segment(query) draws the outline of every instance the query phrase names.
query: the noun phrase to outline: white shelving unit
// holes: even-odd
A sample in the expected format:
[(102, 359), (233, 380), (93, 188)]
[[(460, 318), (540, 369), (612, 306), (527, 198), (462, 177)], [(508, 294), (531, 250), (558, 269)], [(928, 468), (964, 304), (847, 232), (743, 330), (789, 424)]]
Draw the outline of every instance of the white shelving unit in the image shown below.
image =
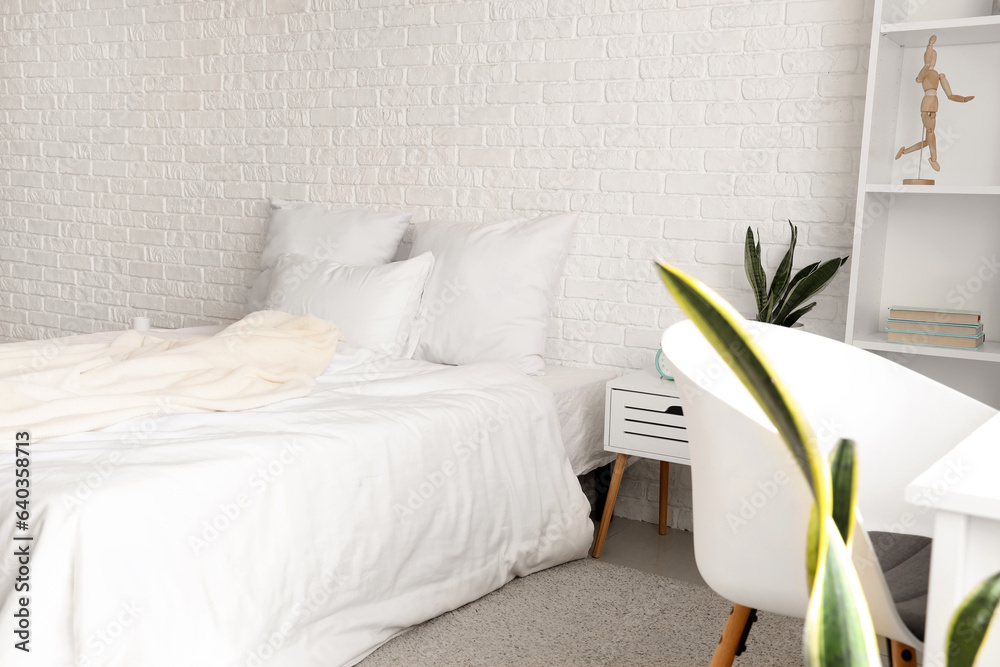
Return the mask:
[[(863, 138), (847, 324), (847, 343), (880, 353), (1000, 409), (1000, 122), (1000, 76), (1000, 16), (906, 23), (905, 0), (876, 0)], [(889, 343), (885, 330), (888, 307), (895, 305), (981, 310), (987, 342), (977, 351)], [(940, 172), (934, 172), (927, 163), (928, 151), (894, 160), (898, 147), (915, 144), (923, 135), (919, 109), (923, 92), (915, 78), (923, 64), (923, 55), (930, 35), (937, 35), (938, 71), (946, 74), (956, 95), (976, 95), (967, 105), (949, 101), (941, 89), (937, 129)], [(935, 186), (902, 186), (902, 179), (916, 177), (920, 161), (919, 177), (936, 179)]]

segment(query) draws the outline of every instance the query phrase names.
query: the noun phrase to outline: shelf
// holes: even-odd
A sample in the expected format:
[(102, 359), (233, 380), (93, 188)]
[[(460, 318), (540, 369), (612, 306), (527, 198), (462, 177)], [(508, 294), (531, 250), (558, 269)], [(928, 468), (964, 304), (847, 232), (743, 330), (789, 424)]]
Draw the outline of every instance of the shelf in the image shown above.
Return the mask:
[(974, 350), (915, 345), (902, 343), (895, 343), (887, 341), (885, 331), (854, 336), (853, 344), (857, 347), (871, 351), (890, 352), (920, 356), (928, 356), (994, 362), (1000, 362), (1000, 342), (986, 341), (981, 349)]
[(969, 186), (935, 185), (931, 186), (921, 185), (881, 184), (868, 184), (865, 192), (874, 193), (913, 194), (942, 194), (965, 195), (1000, 195), (1000, 186)]
[[(1000, 80), (988, 64), (1000, 62), (1000, 15), (903, 23), (894, 14), (922, 1), (906, 3), (881, 0), (876, 4), (876, 24), (871, 48), (859, 176), (847, 318), (848, 338), (856, 348), (872, 351), (1000, 409), (1000, 282), (992, 253), (1000, 247), (1000, 155), (993, 148), (1000, 145), (1000, 124), (995, 122), (1000, 103)], [(981, 310), (988, 342), (976, 350), (888, 342), (885, 330), (886, 311), (892, 303), (924, 304), (956, 303), (959, 296), (965, 309)], [(968, 105), (944, 101), (943, 89), (938, 93), (942, 106), (937, 144), (946, 158), (939, 173), (929, 167), (926, 150), (894, 161), (900, 146), (912, 146), (924, 133), (919, 113), (926, 93), (914, 80), (924, 63), (925, 50), (932, 35), (937, 37), (941, 70), (947, 72), (957, 93), (977, 97)], [(919, 176), (936, 180), (937, 185), (903, 185), (903, 180)], [(940, 5), (959, 4), (953, 0), (932, 0)], [(944, 140), (948, 124), (956, 131)]]
[(908, 23), (882, 24), (881, 33), (900, 46), (909, 47), (925, 47), (931, 35), (938, 35), (937, 46), (943, 46), (995, 42), (1000, 42), (1000, 16), (985, 16), (979, 17)]

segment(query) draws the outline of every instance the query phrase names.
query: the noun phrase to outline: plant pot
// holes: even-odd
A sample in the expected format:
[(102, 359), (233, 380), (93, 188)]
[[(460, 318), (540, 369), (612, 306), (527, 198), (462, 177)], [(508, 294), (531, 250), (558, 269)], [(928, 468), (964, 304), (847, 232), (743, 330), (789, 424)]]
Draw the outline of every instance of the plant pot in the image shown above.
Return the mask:
[[(795, 322), (790, 328), (796, 329), (800, 329), (804, 327), (804, 324), (801, 322)], [(745, 318), (749, 321), (754, 321), (754, 322), (758, 321), (756, 316), (753, 316)]]
[(908, 10), (907, 17), (908, 22), (914, 22), (949, 19), (967, 18), (992, 15), (994, 0), (909, 0), (906, 6)]

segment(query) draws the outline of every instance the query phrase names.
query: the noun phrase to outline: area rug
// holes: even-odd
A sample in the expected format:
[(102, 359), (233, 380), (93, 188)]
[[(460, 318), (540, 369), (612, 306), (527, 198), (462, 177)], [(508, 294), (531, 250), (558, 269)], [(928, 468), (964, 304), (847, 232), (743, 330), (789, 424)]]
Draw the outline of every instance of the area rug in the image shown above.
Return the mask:
[[(582, 667), (688, 667), (708, 665), (731, 605), (707, 588), (588, 558), (515, 580), (494, 593), (416, 627), (382, 646), (358, 666), (363, 667), (416, 667), (517, 665), (521, 667), (565, 666)], [(749, 637), (747, 651), (735, 660), (734, 667), (802, 667), (802, 620), (762, 612)]]

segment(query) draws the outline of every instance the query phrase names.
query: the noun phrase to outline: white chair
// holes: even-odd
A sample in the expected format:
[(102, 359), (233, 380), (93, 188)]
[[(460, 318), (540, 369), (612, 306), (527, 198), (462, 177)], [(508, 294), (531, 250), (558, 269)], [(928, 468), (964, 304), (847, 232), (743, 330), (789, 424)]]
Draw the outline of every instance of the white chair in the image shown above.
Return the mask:
[[(731, 665), (749, 612), (752, 608), (804, 618), (808, 600), (805, 548), (811, 495), (803, 476), (776, 431), (756, 403), (690, 320), (668, 328), (661, 343), (680, 392), (688, 431), (692, 469), (694, 537), (697, 566), (710, 588), (736, 604), (711, 665)], [(845, 344), (798, 330), (748, 321), (747, 326), (816, 431), (822, 451), (827, 454), (841, 437), (856, 441), (859, 463), (858, 528), (853, 555), (877, 633), (893, 641), (893, 648), (908, 665), (905, 645), (919, 647), (921, 642), (900, 617), (870, 538), (874, 531), (881, 531), (878, 541), (906, 542), (904, 535), (931, 536), (933, 512), (904, 503), (904, 486), (996, 413), (994, 409), (889, 360)]]

